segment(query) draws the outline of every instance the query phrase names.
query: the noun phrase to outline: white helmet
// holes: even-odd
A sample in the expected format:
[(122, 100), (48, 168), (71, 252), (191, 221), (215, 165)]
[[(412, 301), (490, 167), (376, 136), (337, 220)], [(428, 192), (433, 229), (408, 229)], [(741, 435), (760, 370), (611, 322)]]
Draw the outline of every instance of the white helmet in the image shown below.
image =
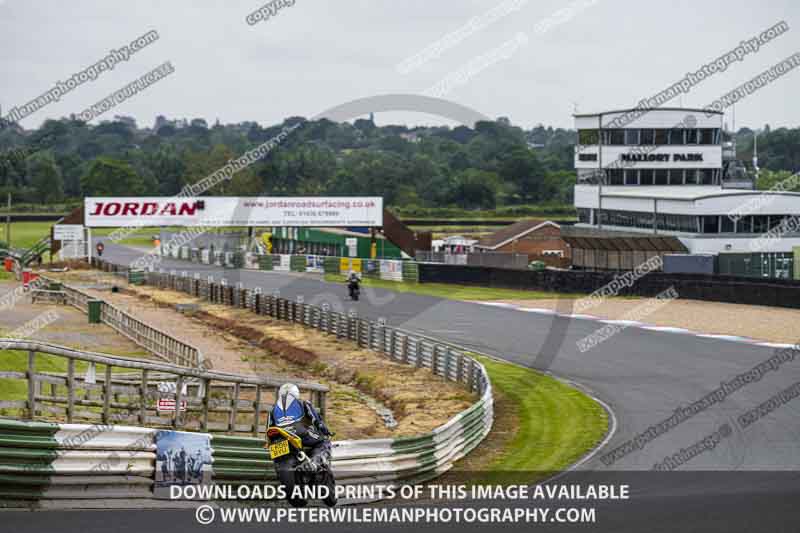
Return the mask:
[(300, 393), (298, 387), (292, 383), (285, 383), (279, 388), (276, 402), (283, 412), (288, 412), (289, 408), (294, 401), (300, 401)]

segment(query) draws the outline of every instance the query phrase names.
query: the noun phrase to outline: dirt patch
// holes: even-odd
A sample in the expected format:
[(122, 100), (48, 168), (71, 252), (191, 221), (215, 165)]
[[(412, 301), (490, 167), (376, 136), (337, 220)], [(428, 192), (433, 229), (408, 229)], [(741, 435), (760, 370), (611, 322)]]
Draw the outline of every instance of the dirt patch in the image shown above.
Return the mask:
[[(652, 325), (683, 328), (700, 333), (711, 334), (744, 336), (759, 340), (780, 343), (796, 343), (800, 338), (796, 326), (800, 321), (800, 310), (764, 306), (735, 304), (677, 299), (657, 309), (641, 321)], [(629, 299), (608, 299), (596, 306), (580, 312), (606, 319), (625, 319), (625, 314), (642, 304), (643, 299)], [(542, 300), (501, 300), (496, 303), (509, 303), (522, 307), (556, 309), (560, 300)]]

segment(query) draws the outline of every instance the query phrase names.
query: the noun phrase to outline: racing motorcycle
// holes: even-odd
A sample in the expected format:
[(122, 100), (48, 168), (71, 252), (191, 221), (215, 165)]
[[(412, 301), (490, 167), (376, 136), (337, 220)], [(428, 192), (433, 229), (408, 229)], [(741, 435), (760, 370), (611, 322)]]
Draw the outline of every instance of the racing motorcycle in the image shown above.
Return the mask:
[(360, 284), (358, 278), (352, 277), (348, 279), (348, 285), (349, 295), (352, 301), (359, 301), (360, 288)]
[(311, 460), (304, 451), (301, 438), (292, 428), (286, 427), (270, 426), (267, 431), (267, 445), (270, 456), (274, 464), (279, 481), (285, 487), (288, 503), (294, 507), (305, 507), (308, 503), (307, 499), (291, 497), (296, 486), (316, 486), (325, 485), (328, 489), (327, 496), (321, 501), (330, 507), (336, 506), (337, 501), (335, 490), (335, 479), (329, 464), (315, 471), (309, 467)]

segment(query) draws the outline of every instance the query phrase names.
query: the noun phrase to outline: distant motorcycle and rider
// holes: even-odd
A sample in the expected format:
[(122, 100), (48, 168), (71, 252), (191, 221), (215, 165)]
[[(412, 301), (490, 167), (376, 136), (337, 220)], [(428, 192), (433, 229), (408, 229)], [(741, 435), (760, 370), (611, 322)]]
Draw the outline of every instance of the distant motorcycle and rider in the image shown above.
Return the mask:
[(358, 301), (360, 293), (360, 278), (357, 273), (351, 272), (347, 279), (348, 290), (350, 299), (354, 301)]

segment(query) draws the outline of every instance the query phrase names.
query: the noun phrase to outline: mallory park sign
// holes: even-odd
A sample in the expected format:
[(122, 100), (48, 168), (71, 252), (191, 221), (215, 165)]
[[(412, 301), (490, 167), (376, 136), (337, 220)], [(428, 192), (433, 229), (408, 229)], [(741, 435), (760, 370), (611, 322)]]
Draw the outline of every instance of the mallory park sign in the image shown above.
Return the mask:
[(671, 161), (676, 162), (703, 162), (703, 153), (693, 153), (683, 154), (679, 153), (673, 154), (643, 154), (625, 153), (620, 155), (620, 159), (625, 162), (667, 162)]
[(138, 226), (142, 227), (183, 226), (225, 227), (236, 226), (257, 227), (274, 226), (305, 227), (381, 227), (383, 223), (383, 199), (379, 197), (205, 197), (197, 198), (175, 197), (134, 197), (100, 198), (85, 198), (84, 212), (86, 227), (115, 227)]

